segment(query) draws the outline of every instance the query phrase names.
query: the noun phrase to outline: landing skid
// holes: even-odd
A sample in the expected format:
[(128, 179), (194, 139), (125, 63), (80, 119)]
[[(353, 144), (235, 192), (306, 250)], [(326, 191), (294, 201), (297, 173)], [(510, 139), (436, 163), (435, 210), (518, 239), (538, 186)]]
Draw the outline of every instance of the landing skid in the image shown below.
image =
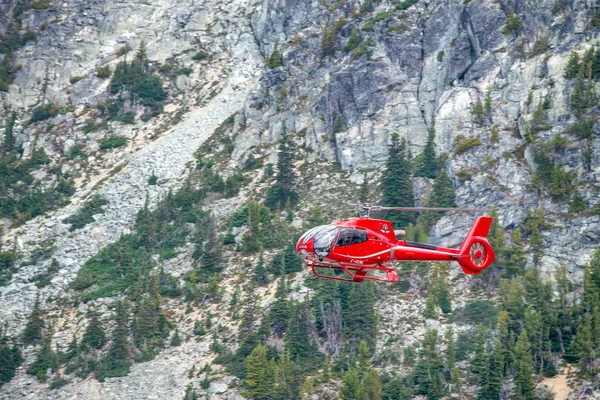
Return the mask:
[[(365, 280), (380, 281), (393, 283), (398, 281), (397, 273), (393, 269), (383, 265), (372, 267), (368, 267), (358, 268), (354, 267), (350, 268), (344, 265), (319, 264), (312, 262), (307, 264), (311, 267), (313, 275), (319, 278), (327, 279), (350, 282), (362, 282)], [(320, 269), (329, 269), (334, 270), (337, 274), (337, 271), (346, 273), (351, 278), (340, 277), (328, 275), (322, 275), (316, 271)], [(366, 275), (370, 271), (381, 271), (386, 273), (386, 278)]]

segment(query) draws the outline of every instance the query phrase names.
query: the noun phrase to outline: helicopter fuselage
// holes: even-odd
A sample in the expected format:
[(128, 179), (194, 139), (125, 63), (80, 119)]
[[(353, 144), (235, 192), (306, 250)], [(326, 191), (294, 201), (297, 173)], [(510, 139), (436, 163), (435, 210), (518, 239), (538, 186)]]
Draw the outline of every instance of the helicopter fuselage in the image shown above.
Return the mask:
[[(340, 278), (322, 276), (316, 273), (315, 268), (327, 268), (344, 271), (353, 277), (352, 281), (357, 281), (357, 275), (364, 279), (397, 281), (396, 272), (382, 264), (392, 261), (458, 261), (467, 274), (478, 273), (492, 262), (494, 257), (493, 251), (485, 238), (492, 218), (480, 217), (467, 237), (470, 242), (477, 238), (477, 248), (457, 249), (439, 247), (429, 244), (397, 239), (391, 221), (366, 218), (352, 218), (316, 227), (306, 232), (297, 242), (296, 250), (317, 276), (345, 280)], [(387, 279), (373, 278), (365, 274), (372, 270), (379, 270), (387, 273)], [(475, 236), (475, 227), (482, 225), (480, 235)]]

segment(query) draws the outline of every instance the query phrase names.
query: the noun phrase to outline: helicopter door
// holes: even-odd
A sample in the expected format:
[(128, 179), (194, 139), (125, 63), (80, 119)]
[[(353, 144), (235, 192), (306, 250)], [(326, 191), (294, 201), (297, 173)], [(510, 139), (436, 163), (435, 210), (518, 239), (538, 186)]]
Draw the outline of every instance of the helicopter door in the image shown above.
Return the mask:
[(335, 248), (340, 247), (339, 252), (343, 254), (350, 256), (364, 256), (365, 254), (364, 246), (360, 246), (360, 244), (366, 242), (368, 237), (367, 231), (361, 229), (351, 228), (341, 228)]

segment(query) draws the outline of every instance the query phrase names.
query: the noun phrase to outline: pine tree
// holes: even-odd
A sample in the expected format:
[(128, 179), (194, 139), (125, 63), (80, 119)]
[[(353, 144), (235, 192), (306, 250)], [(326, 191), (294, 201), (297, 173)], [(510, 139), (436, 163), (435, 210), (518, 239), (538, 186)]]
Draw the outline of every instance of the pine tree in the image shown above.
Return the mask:
[(335, 55), (335, 51), (337, 50), (336, 43), (336, 30), (328, 24), (327, 24), (324, 29), (323, 35), (321, 41), (321, 49), (324, 55), (332, 56)]
[(14, 128), (16, 120), (16, 112), (13, 111), (7, 125), (5, 129), (5, 135), (3, 146), (6, 153), (10, 152), (14, 149), (15, 143), (14, 132)]
[(16, 369), (20, 366), (23, 361), (22, 355), (15, 342), (10, 347), (8, 337), (4, 336), (0, 329), (0, 388), (5, 382), (9, 382), (15, 375)]
[(355, 26), (352, 31), (350, 36), (347, 42), (344, 46), (342, 50), (346, 52), (356, 49), (361, 42), (362, 38), (360, 34), (360, 32)]
[(72, 360), (78, 356), (79, 354), (79, 345), (77, 342), (76, 336), (74, 334), (72, 338), (72, 339), (67, 348), (67, 354), (66, 352), (67, 360)]
[(456, 359), (456, 355), (454, 339), (454, 332), (452, 326), (449, 326), (445, 334), (445, 340), (446, 348), (445, 355), (446, 361), (445, 366), (446, 372), (446, 376), (449, 380), (452, 378), (452, 374), (455, 368)]
[(270, 308), (270, 316), (271, 326), (275, 335), (281, 337), (287, 328), (289, 322), (291, 311), (291, 303), (286, 299), (287, 293), (286, 277), (283, 273), (278, 280), (275, 296), (275, 300)]
[(361, 399), (380, 400), (382, 395), (382, 385), (377, 370), (372, 369), (365, 374), (363, 381), (362, 390), (360, 391)]
[(257, 342), (257, 338), (254, 330), (256, 321), (257, 310), (256, 301), (256, 295), (251, 288), (246, 299), (246, 306), (244, 309), (240, 326), (239, 336), (241, 339), (241, 344), (237, 351), (237, 355), (241, 358), (247, 357), (253, 350)]
[(44, 322), (42, 317), (43, 313), (40, 307), (40, 302), (38, 297), (35, 302), (33, 310), (28, 318), (27, 323), (21, 336), (22, 344), (33, 344), (37, 342), (42, 339), (42, 333), (44, 326)]
[(429, 129), (428, 139), (422, 153), (423, 157), (422, 163), (419, 166), (414, 175), (418, 177), (424, 177), (428, 178), (433, 179), (437, 177), (438, 164), (436, 157), (435, 150), (435, 129)]
[(261, 247), (260, 252), (259, 259), (254, 269), (253, 280), (259, 285), (263, 285), (268, 283), (267, 269), (265, 265), (263, 251)]
[[(401, 142), (398, 134), (394, 133), (391, 138), (391, 144), (388, 149), (388, 158), (385, 170), (382, 177), (384, 195), (383, 202), (383, 206), (410, 207), (414, 206), (414, 196), (412, 186), (410, 162), (408, 158), (408, 150), (405, 140)], [(407, 212), (393, 212), (389, 217), (396, 227), (404, 227), (414, 221), (414, 216)]]
[(360, 378), (358, 372), (354, 369), (349, 369), (344, 375), (342, 381), (342, 386), (340, 390), (340, 397), (344, 400), (361, 400), (360, 396), (361, 386)]
[(97, 313), (93, 313), (91, 317), (90, 321), (82, 338), (81, 345), (83, 349), (89, 348), (98, 349), (102, 347), (106, 342), (106, 335), (99, 320)]
[(38, 380), (44, 382), (48, 377), (46, 372), (50, 369), (53, 373), (58, 368), (58, 364), (56, 354), (52, 351), (51, 334), (47, 334), (44, 338), (40, 350), (38, 351), (36, 360), (29, 366), (27, 373), (31, 375), (35, 375)]
[(295, 150), (294, 144), (290, 138), (284, 135), (279, 145), (278, 162), (278, 172), (275, 183), (268, 189), (265, 201), (265, 205), (272, 209), (282, 209), (288, 200), (292, 206), (298, 203), (299, 198), (298, 193), (294, 190), (295, 182), (295, 174), (293, 170), (293, 161)]
[(564, 71), (564, 77), (567, 79), (572, 79), (576, 77), (580, 69), (580, 58), (577, 52), (573, 51), (572, 51)]
[(583, 114), (586, 110), (594, 104), (596, 100), (596, 96), (593, 84), (585, 80), (584, 69), (581, 69), (577, 75), (576, 81), (570, 101), (571, 107), (575, 113), (579, 115)]
[(348, 294), (347, 301), (343, 316), (344, 331), (347, 337), (351, 340), (359, 342), (364, 339), (371, 349), (374, 349), (377, 332), (377, 319), (375, 311), (375, 299), (374, 286), (366, 282), (359, 285), (352, 285)]
[(423, 312), (423, 317), (427, 319), (433, 319), (437, 317), (435, 296), (430, 292), (427, 297), (426, 300), (425, 304), (425, 308)]
[(515, 373), (514, 382), (516, 386), (514, 396), (515, 399), (524, 400), (533, 400), (534, 398), (535, 384), (532, 377), (534, 372), (531, 359), (529, 338), (526, 330), (523, 330), (520, 335), (515, 346)]
[(519, 227), (514, 231), (511, 237), (512, 243), (511, 249), (507, 253), (507, 258), (505, 262), (506, 268), (504, 275), (507, 278), (512, 278), (519, 275), (524, 268), (526, 264), (526, 260), (525, 253), (521, 244), (522, 239)]
[(244, 395), (253, 399), (264, 399), (267, 395), (265, 384), (265, 371), (267, 366), (266, 349), (260, 344), (258, 344), (247, 358), (245, 362), (246, 372), (245, 383), (247, 391)]
[(292, 305), (292, 311), (287, 330), (284, 337), (286, 348), (294, 359), (309, 359), (314, 357), (316, 348), (309, 336), (309, 327), (308, 322), (311, 317), (309, 314), (308, 302)]
[(499, 333), (497, 346), (499, 346), (500, 352), (499, 351), (498, 361), (501, 365), (502, 376), (507, 376), (508, 372), (508, 368), (512, 362), (512, 354), (513, 348), (511, 347), (511, 343), (509, 339), (509, 315), (507, 311), (501, 311), (498, 316), (497, 323), (497, 329)]
[(574, 340), (573, 347), (579, 359), (579, 367), (588, 374), (592, 375), (596, 372), (594, 366), (597, 356), (597, 349), (593, 342), (597, 339), (592, 336), (592, 316), (588, 313), (586, 313), (583, 318), (583, 322), (579, 328), (577, 335)]
[(419, 361), (414, 368), (414, 383), (418, 386), (417, 393), (426, 396), (431, 400), (436, 400), (440, 398), (444, 395), (443, 375), (443, 364), (438, 355), (436, 349), (438, 334), (437, 330), (431, 330), (427, 332), (419, 354)]
[(170, 342), (171, 347), (177, 347), (182, 343), (182, 339), (179, 333), (178, 329), (176, 329), (171, 340), (171, 344)]
[(486, 359), (485, 350), (485, 328), (483, 325), (479, 325), (475, 339), (475, 344), (474, 355), (471, 361), (470, 366), (471, 372), (475, 373), (480, 374), (484, 372)]
[(131, 359), (129, 353), (129, 344), (128, 319), (129, 319), (127, 306), (123, 301), (119, 301), (116, 305), (115, 310), (116, 314), (115, 319), (115, 327), (112, 336), (112, 342), (104, 363), (104, 367), (98, 379), (102, 381), (106, 377), (111, 377), (124, 376), (128, 374), (131, 363)]

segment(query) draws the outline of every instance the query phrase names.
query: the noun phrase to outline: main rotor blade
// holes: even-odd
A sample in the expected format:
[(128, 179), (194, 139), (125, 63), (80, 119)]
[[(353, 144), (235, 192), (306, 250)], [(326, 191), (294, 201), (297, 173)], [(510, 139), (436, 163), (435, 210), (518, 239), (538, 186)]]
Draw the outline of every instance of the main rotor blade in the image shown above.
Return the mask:
[[(410, 211), (433, 211), (440, 212), (445, 211), (468, 212), (490, 212), (490, 209), (476, 208), (457, 208), (423, 207), (379, 207), (376, 209), (383, 210)], [(376, 210), (374, 207), (372, 210)]]

